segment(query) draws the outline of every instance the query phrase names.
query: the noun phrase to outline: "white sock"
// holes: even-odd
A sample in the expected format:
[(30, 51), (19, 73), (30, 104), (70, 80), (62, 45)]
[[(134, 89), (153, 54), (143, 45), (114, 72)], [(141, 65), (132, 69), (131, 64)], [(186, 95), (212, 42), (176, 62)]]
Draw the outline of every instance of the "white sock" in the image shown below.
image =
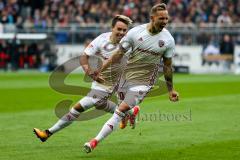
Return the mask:
[(80, 114), (81, 113), (76, 110), (77, 109), (71, 108), (70, 112), (65, 115), (59, 120), (58, 121), (57, 123), (50, 128), (48, 129), (52, 134), (57, 132), (58, 131), (68, 126), (69, 125), (75, 120), (79, 117)]
[(110, 134), (112, 133), (112, 131), (116, 129), (119, 123), (125, 115), (125, 114), (121, 112), (117, 109), (114, 113), (112, 117), (105, 123), (103, 127), (99, 133), (95, 138), (98, 142), (102, 140)]

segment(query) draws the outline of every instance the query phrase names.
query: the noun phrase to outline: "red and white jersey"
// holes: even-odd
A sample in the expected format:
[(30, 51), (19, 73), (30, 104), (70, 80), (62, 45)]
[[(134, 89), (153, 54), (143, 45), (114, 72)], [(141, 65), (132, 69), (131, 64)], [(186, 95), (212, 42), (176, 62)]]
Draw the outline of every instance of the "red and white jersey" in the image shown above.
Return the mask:
[[(112, 32), (106, 32), (108, 33), (104, 33), (95, 38), (87, 47), (84, 51), (85, 53), (91, 57), (97, 56), (99, 58), (103, 61), (104, 61), (110, 58), (114, 52), (115, 53), (119, 48), (119, 44), (113, 44), (110, 39)], [(113, 88), (117, 83), (122, 72), (121, 73), (123, 66), (122, 68), (121, 64), (114, 64), (107, 68), (106, 70), (102, 72), (103, 77), (105, 80), (106, 81), (102, 84), (99, 83), (95, 81), (92, 83), (92, 87), (90, 88), (103, 91), (108, 92), (112, 92), (113, 90)], [(98, 61), (94, 62), (97, 63), (97, 62)]]
[(125, 55), (129, 56), (128, 62), (123, 74), (123, 78), (130, 82), (134, 84), (148, 85), (152, 85), (155, 81), (154, 77), (158, 74), (158, 69), (162, 57), (170, 58), (173, 57), (175, 50), (175, 44), (174, 39), (167, 29), (164, 28), (162, 31), (157, 34), (153, 35), (149, 32), (147, 28), (147, 23), (139, 26), (132, 28), (120, 42), (121, 46), (125, 51)]

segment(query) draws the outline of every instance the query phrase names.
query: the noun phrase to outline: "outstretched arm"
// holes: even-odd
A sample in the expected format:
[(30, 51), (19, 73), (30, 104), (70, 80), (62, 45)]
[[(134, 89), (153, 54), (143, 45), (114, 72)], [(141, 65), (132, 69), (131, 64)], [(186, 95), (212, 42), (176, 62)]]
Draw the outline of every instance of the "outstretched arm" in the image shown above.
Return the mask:
[(89, 57), (85, 52), (84, 54), (80, 56), (79, 61), (80, 61), (80, 65), (81, 65), (84, 71), (87, 75), (90, 73), (91, 69), (90, 69), (88, 61)]
[(104, 62), (101, 70), (102, 71), (106, 70), (109, 66), (115, 63), (118, 63), (121, 59), (123, 57), (124, 53), (123, 49), (120, 49), (116, 51), (109, 59)]
[(88, 61), (89, 57), (85, 52), (82, 56), (81, 54), (79, 61), (80, 61), (80, 65), (81, 65), (85, 73), (94, 80), (100, 83), (102, 83), (104, 81), (102, 77), (99, 75), (99, 71), (93, 71), (90, 67)]
[(178, 101), (178, 96), (179, 96), (178, 92), (175, 91), (173, 85), (173, 78), (172, 63), (172, 58), (165, 58), (164, 56), (163, 61), (164, 64), (163, 69), (164, 76), (166, 83), (169, 94), (169, 99), (174, 102)]

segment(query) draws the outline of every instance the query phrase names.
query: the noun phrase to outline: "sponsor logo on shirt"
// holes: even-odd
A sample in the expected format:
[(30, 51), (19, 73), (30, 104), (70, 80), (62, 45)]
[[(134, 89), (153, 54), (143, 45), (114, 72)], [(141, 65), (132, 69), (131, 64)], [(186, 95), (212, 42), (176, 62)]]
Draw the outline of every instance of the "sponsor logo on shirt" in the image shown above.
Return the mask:
[(160, 48), (162, 48), (164, 46), (165, 42), (163, 40), (159, 40), (159, 44), (158, 42)]

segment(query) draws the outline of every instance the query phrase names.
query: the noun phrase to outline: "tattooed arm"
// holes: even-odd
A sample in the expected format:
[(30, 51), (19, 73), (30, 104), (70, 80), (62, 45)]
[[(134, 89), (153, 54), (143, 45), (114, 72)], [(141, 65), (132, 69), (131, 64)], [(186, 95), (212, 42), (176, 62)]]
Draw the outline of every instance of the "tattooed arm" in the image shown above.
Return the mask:
[(169, 99), (174, 102), (177, 101), (178, 101), (178, 96), (179, 96), (178, 92), (175, 91), (173, 85), (173, 77), (172, 62), (172, 58), (165, 58), (164, 56), (163, 61), (164, 65), (163, 67), (164, 79), (165, 77), (166, 84), (169, 94)]

